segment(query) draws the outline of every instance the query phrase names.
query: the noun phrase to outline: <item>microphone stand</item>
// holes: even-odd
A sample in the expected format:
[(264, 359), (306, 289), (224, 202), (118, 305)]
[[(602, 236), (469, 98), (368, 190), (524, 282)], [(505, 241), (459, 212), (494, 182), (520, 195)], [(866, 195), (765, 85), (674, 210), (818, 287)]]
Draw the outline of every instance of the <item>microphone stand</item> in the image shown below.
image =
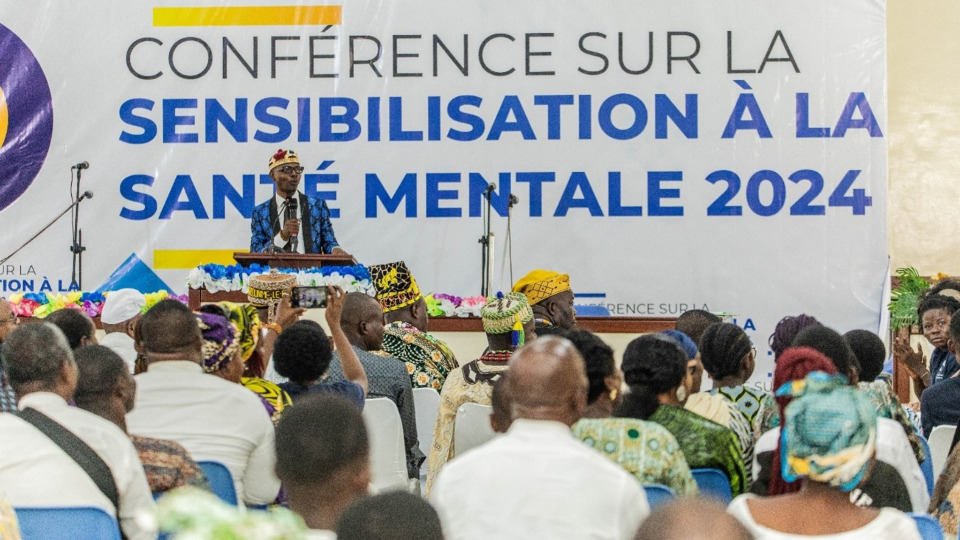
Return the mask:
[(92, 198), (92, 192), (87, 191), (81, 195), (67, 207), (35, 234), (11, 253), (0, 261), (0, 265), (4, 264), (48, 229), (68, 212), (75, 209), (84, 199)]
[(483, 235), (478, 241), (481, 245), (482, 256), (481, 259), (481, 294), (485, 297), (489, 297), (490, 293), (491, 277), (493, 273), (494, 245), (495, 240), (494, 235), (491, 230), (492, 198), (492, 192), (495, 188), (495, 184), (489, 184), (483, 193), (486, 200), (484, 207), (485, 213)]
[[(72, 220), (72, 242), (70, 249), (72, 255), (71, 288), (76, 286), (76, 290), (82, 290), (82, 252), (86, 249), (82, 244), (82, 230), (79, 229), (79, 204), (73, 205)], [(76, 167), (76, 189), (74, 201), (81, 201), (80, 184), (82, 168)]]

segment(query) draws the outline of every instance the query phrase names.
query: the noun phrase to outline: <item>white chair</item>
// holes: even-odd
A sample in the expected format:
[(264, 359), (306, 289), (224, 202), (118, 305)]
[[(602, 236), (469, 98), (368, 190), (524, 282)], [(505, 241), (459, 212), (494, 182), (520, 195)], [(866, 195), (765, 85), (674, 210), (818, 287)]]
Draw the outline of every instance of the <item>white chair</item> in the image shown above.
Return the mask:
[(470, 449), (483, 444), (491, 439), (496, 435), (491, 426), (490, 422), (491, 406), (472, 403), (465, 403), (459, 407), (456, 415), (454, 437), (454, 456), (460, 455)]
[(366, 400), (362, 414), (367, 428), (370, 447), (371, 482), (379, 491), (419, 489), (417, 481), (408, 479), (402, 425), (396, 405), (389, 398), (375, 398)]
[[(434, 430), (439, 409), (440, 401), (440, 394), (435, 390), (431, 388), (414, 388), (413, 392), (419, 448), (423, 452), (425, 456), (429, 456), (433, 438)], [(426, 474), (427, 460), (425, 460), (421, 466), (421, 477)]]
[(931, 432), (928, 440), (933, 468), (934, 478), (938, 478), (945, 467), (952, 441), (956, 430), (956, 426), (944, 425), (935, 426)]

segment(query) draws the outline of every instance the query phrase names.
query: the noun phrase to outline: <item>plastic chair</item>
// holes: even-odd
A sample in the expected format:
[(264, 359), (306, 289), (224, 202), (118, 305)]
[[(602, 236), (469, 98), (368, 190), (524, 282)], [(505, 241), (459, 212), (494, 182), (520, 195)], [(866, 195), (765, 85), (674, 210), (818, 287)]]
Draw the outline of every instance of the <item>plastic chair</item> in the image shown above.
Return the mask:
[(945, 467), (952, 441), (956, 430), (956, 426), (940, 425), (935, 427), (931, 432), (928, 441), (931, 452), (933, 470), (934, 478), (939, 477)]
[(934, 475), (933, 462), (929, 445), (926, 439), (921, 435), (917, 435), (920, 441), (925, 454), (926, 459), (919, 465), (926, 481), (928, 494), (932, 496), (936, 479)]
[(207, 478), (214, 494), (223, 501), (234, 506), (238, 506), (238, 499), (235, 484), (232, 475), (227, 467), (221, 463), (214, 461), (198, 461), (197, 463)]
[(937, 520), (928, 514), (910, 513), (910, 517), (916, 522), (917, 528), (923, 540), (944, 540), (944, 534), (941, 525)]
[(362, 414), (368, 431), (370, 446), (371, 483), (380, 491), (399, 489), (411, 490), (411, 483), (408, 476), (402, 426), (398, 410), (394, 402), (387, 398), (366, 399)]
[(88, 507), (45, 507), (43, 508), (16, 508), (15, 511), (23, 540), (121, 540), (118, 520), (100, 508)]
[(643, 487), (651, 510), (670, 502), (676, 498), (674, 491), (670, 488), (664, 485), (657, 484), (643, 485)]
[(490, 424), (490, 416), (492, 412), (492, 406), (473, 403), (466, 403), (460, 406), (456, 414), (454, 436), (454, 456), (458, 456), (471, 449), (481, 445), (490, 440), (496, 435)]
[[(417, 431), (420, 450), (427, 456), (429, 456), (432, 444), (435, 425), (438, 414), (440, 402), (440, 394), (435, 390), (431, 388), (414, 388), (413, 391)], [(421, 477), (426, 474), (427, 460), (424, 460), (421, 466)]]
[(721, 470), (713, 468), (701, 468), (697, 469), (691, 469), (691, 472), (700, 492), (702, 496), (713, 498), (726, 505), (732, 501), (732, 491), (729, 479)]

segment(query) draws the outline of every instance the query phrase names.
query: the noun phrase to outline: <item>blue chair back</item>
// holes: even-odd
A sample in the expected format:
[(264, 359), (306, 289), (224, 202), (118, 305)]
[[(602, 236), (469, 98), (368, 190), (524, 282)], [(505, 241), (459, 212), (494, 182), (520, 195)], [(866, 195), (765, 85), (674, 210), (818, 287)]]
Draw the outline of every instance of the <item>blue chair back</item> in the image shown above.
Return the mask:
[(911, 513), (910, 516), (916, 522), (917, 528), (923, 540), (944, 540), (944, 534), (940, 523), (930, 515), (926, 514)]
[(732, 491), (729, 479), (721, 470), (712, 468), (690, 469), (702, 497), (703, 496), (713, 498), (726, 505), (732, 501)]
[(672, 489), (664, 485), (656, 484), (651, 484), (649, 485), (644, 485), (643, 487), (647, 497), (650, 508), (654, 509), (675, 499), (675, 494)]
[(102, 509), (90, 507), (48, 507), (44, 508), (16, 508), (15, 511), (23, 540), (120, 540), (121, 536), (118, 523), (115, 518)]
[(214, 494), (226, 503), (238, 506), (238, 501), (234, 481), (230, 472), (223, 464), (213, 461), (198, 461), (198, 464), (203, 471), (209, 482)]
[(935, 480), (933, 468), (933, 460), (931, 454), (929, 445), (925, 437), (918, 435), (918, 437), (922, 445), (926, 458), (920, 465), (923, 474), (927, 485), (928, 495), (932, 495), (934, 490)]

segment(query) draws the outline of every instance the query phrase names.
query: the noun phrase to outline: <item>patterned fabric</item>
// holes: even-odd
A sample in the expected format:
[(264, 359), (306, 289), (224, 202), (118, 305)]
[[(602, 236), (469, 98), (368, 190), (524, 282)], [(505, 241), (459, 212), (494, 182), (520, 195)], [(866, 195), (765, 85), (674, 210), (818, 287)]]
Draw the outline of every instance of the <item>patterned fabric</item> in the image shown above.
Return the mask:
[(508, 293), (500, 297), (489, 298), (486, 303), (481, 309), (481, 315), (484, 331), (488, 334), (502, 334), (517, 330), (518, 324), (522, 333), (522, 325), (533, 319), (533, 313), (525, 296), (518, 293)]
[(131, 435), (130, 437), (143, 465), (151, 493), (162, 493), (181, 486), (193, 486), (210, 491), (210, 487), (207, 479), (198, 465), (181, 445), (171, 440), (160, 439)]
[[(929, 507), (929, 512), (935, 515), (944, 509), (943, 504), (948, 501), (951, 495), (960, 481), (960, 451), (956, 446), (950, 453), (943, 471), (937, 479)], [(950, 502), (950, 513), (954, 511), (953, 505), (960, 499), (954, 494), (954, 502)], [(956, 534), (956, 517), (954, 517), (954, 531)]]
[(287, 164), (295, 164), (299, 165), (299, 159), (296, 153), (292, 150), (279, 149), (269, 160), (268, 171), (271, 171), (275, 168)]
[[(749, 465), (753, 462), (755, 444), (754, 431), (750, 423), (735, 404), (721, 395), (698, 393), (690, 396), (684, 406), (685, 409), (698, 414), (709, 420), (728, 427), (736, 435), (747, 475), (748, 486), (753, 480), (752, 469)], [(714, 401), (708, 405), (708, 401)]]
[(852, 490), (862, 479), (875, 452), (877, 431), (877, 416), (872, 403), (859, 392), (848, 385), (845, 376), (814, 372), (803, 379), (787, 383), (777, 390), (777, 396), (795, 397), (785, 409), (784, 426), (782, 430), (783, 478), (789, 482), (804, 478), (828, 484), (844, 491)]
[[(300, 205), (302, 212), (303, 246), (306, 253), (329, 253), (339, 245), (335, 237), (330, 218), (330, 211), (323, 200), (299, 193)], [(251, 220), (251, 242), (250, 251), (254, 253), (262, 252), (272, 245), (274, 236), (279, 233), (281, 223), (277, 219), (278, 211), (275, 196), (271, 198), (253, 209)]]
[(780, 425), (779, 411), (773, 395), (757, 388), (744, 385), (711, 389), (710, 394), (721, 395), (735, 404), (741, 412), (748, 420), (752, 428), (755, 440), (759, 438), (762, 434)]
[(960, 512), (957, 511), (960, 509), (960, 482), (951, 488), (946, 498), (942, 500), (936, 509), (933, 509), (933, 515), (939, 521), (946, 538), (957, 538), (960, 521)]
[(406, 265), (404, 261), (368, 266), (373, 285), (376, 289), (376, 297), (385, 312), (393, 311), (411, 305), (420, 300), (423, 296), (414, 278)]
[[(410, 380), (404, 365), (394, 358), (382, 353), (378, 354), (352, 346), (368, 378), (368, 398), (385, 397), (394, 402), (400, 415), (403, 431), (408, 473), (410, 478), (418, 478), (420, 466), (425, 457), (419, 446), (414, 402)], [(333, 383), (346, 381), (338, 352), (334, 352), (327, 373), (327, 380)]]
[(391, 356), (405, 363), (413, 388), (432, 388), (440, 392), (448, 373), (458, 366), (455, 356), (445, 343), (405, 322), (397, 321), (384, 326), (383, 350)]
[(871, 401), (881, 417), (897, 421), (904, 429), (918, 463), (922, 463), (926, 458), (917, 430), (909, 418), (900, 401), (894, 392), (892, 386), (887, 382), (879, 379), (872, 382), (861, 382), (857, 386), (867, 398)]
[(8, 383), (5, 374), (0, 365), (0, 412), (18, 412), (16, 395)]
[(715, 468), (724, 472), (730, 480), (732, 492), (736, 496), (744, 492), (747, 486), (743, 458), (736, 435), (730, 429), (682, 408), (670, 405), (662, 405), (647, 419), (666, 428), (677, 440), (690, 468)]
[(427, 478), (425, 491), (428, 495), (442, 466), (453, 457), (453, 446), (456, 412), (462, 404), (471, 402), (490, 406), (493, 385), (507, 370), (511, 351), (489, 351), (476, 360), (465, 365), (460, 369), (453, 370), (448, 375), (441, 392), (441, 400), (428, 461)]
[(272, 421), (276, 424), (279, 420), (284, 409), (293, 404), (291, 396), (276, 384), (261, 378), (247, 377), (243, 377), (240, 382), (244, 387), (256, 393), (262, 400)]
[(532, 271), (516, 282), (512, 290), (515, 292), (524, 294), (527, 298), (530, 306), (562, 292), (571, 290), (569, 283), (569, 275), (541, 269), (537, 269)]
[(207, 313), (196, 313), (196, 315), (203, 339), (203, 368), (206, 373), (212, 373), (217, 371), (226, 363), (233, 359), (241, 348), (238, 338), (239, 331), (235, 325), (224, 317), (219, 315)]
[(675, 437), (662, 426), (655, 423), (629, 418), (605, 418), (603, 419), (582, 419), (572, 427), (573, 435), (605, 455), (631, 473), (643, 484), (660, 484), (668, 486), (679, 496), (697, 496), (698, 489), (685, 458)]
[(261, 323), (258, 312), (256, 307), (251, 304), (239, 304), (231, 302), (221, 302), (219, 305), (228, 313), (228, 317), (233, 324), (237, 327), (239, 333), (238, 339), (241, 350), (242, 359), (246, 363), (256, 349), (260, 335)]

